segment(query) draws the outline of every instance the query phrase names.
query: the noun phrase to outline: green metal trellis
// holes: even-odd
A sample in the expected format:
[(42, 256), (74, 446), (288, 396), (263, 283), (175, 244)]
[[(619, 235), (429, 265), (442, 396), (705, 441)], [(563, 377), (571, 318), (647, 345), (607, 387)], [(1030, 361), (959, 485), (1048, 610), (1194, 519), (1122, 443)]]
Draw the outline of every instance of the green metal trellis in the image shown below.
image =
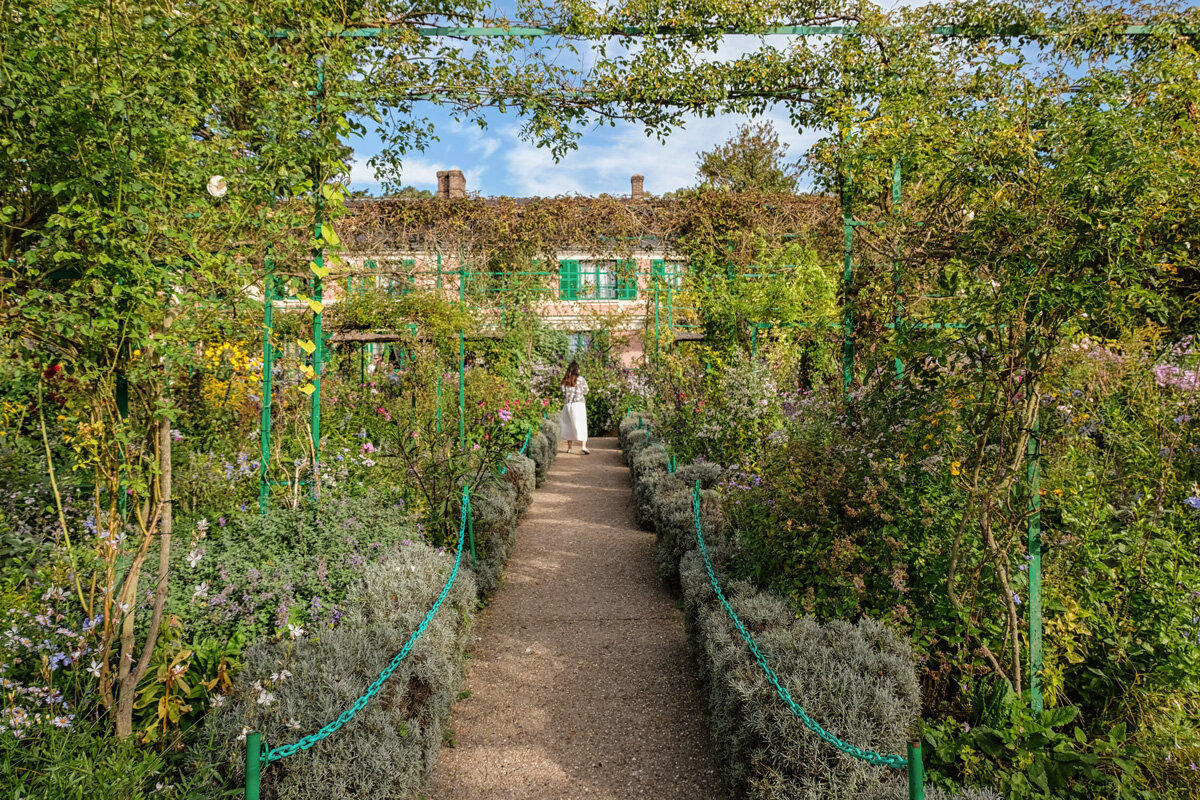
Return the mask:
[[(1028, 447), (1028, 477), (1031, 487), (1028, 545), (1030, 560), (1030, 628), (1032, 705), (1035, 713), (1042, 708), (1041, 683), (1040, 499), (1038, 495), (1038, 432), (1036, 419)], [(267, 251), (263, 293), (264, 305), (260, 483), (260, 511), (268, 508), (270, 487), (278, 483), (269, 479), (274, 352), (271, 336), (276, 287), (272, 254)], [(853, 217), (850, 194), (851, 175), (845, 175), (841, 197), (843, 220), (843, 380), (847, 390), (852, 385), (854, 364), (853, 255)], [(311, 411), (310, 425), (315, 475), (319, 474), (320, 445), (321, 383), (325, 343), (322, 330), (323, 287), (320, 273), (314, 271), (312, 282), (314, 300)], [(495, 26), (491, 27), (423, 27), (415, 30), (422, 37), (566, 37), (566, 31), (543, 27)], [(726, 29), (720, 33), (777, 36), (852, 36), (860, 33), (852, 26), (778, 26), (758, 30)], [(314, 230), (316, 242), (312, 261), (320, 270), (326, 261), (323, 210), (324, 175), (317, 175), (315, 182)], [(258, 774), (263, 758), (259, 733), (247, 735), (246, 798), (254, 800), (258, 798)], [(911, 800), (921, 797), (923, 777), (919, 743), (910, 744), (907, 759)], [(618, 37), (694, 35), (694, 31), (657, 27), (624, 27), (609, 34)], [(1162, 33), (1195, 36), (1196, 30), (1128, 24), (1117, 32), (1127, 36), (1148, 36)], [(1056, 35), (1055, 30), (1008, 26), (991, 32), (996, 37), (1050, 38)], [(463, 405), (465, 392), (464, 372), (465, 338), (459, 333), (459, 445), (465, 441)], [(385, 39), (392, 31), (384, 27), (365, 27), (339, 31), (331, 37)], [(897, 255), (895, 282), (896, 296), (893, 329), (901, 336), (904, 307)], [(319, 126), (323, 126), (322, 100), (325, 90), (323, 65), (317, 61), (318, 77), (315, 98)], [(981, 31), (941, 25), (930, 30), (934, 36), (979, 35)], [(656, 353), (660, 342), (659, 280), (652, 275), (654, 304)], [(402, 659), (428, 621), (429, 617), (373, 687), (374, 691)], [(893, 201), (897, 210), (900, 202), (900, 163), (894, 164)], [(666, 288), (668, 330), (673, 330), (675, 321), (670, 282)], [(460, 258), (459, 285), (460, 300), (465, 299), (466, 272), (464, 259)], [(468, 526), (461, 526), (455, 571), (461, 558), (464, 535)], [(289, 38), (296, 34), (289, 31), (267, 32), (270, 38)], [(439, 250), (437, 268), (437, 290), (442, 288), (442, 266)], [(453, 579), (453, 572), (431, 614), (439, 607)], [(903, 366), (898, 359), (895, 366), (897, 378), (903, 375)], [(953, 323), (935, 323), (927, 327), (958, 327)], [(279, 750), (265, 753), (268, 764)], [(464, 510), (469, 509), (469, 496), (464, 496)], [(754, 328), (755, 347), (759, 327)], [(370, 692), (360, 702), (370, 700)]]

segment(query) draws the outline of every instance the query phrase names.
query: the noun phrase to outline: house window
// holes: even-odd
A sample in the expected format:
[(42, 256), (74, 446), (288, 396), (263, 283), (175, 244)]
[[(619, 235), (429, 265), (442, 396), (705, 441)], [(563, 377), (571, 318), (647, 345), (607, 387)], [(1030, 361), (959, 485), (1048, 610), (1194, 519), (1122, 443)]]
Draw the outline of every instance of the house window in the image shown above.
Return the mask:
[(571, 259), (560, 262), (560, 300), (632, 300), (637, 298), (636, 264), (632, 261), (621, 262), (613, 260), (585, 261)]
[(680, 288), (686, 269), (685, 263), (681, 261), (669, 261), (661, 259), (653, 259), (651, 263), (651, 275), (660, 290), (668, 288), (676, 290)]
[(348, 294), (362, 294), (371, 289), (383, 289), (388, 296), (404, 295), (415, 287), (414, 259), (376, 261), (370, 258), (364, 264), (365, 272), (348, 277), (346, 284)]
[(574, 355), (578, 353), (585, 352), (590, 348), (592, 341), (592, 336), (591, 332), (572, 332), (567, 334), (567, 350), (569, 355)]

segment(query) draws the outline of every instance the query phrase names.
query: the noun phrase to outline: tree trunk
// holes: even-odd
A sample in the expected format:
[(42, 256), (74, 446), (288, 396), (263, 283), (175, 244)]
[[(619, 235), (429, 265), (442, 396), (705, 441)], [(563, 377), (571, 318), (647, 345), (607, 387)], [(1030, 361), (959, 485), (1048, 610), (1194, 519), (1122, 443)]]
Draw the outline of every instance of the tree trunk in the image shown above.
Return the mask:
[[(173, 525), (173, 518), (171, 501), (172, 483), (170, 420), (165, 417), (158, 422), (158, 453), (159, 467), (158, 490), (159, 511), (158, 518), (159, 544), (159, 560), (152, 614), (145, 642), (135, 668), (131, 668), (122, 675), (116, 709), (115, 720), (116, 735), (118, 739), (128, 738), (133, 732), (132, 718), (137, 686), (145, 675), (152, 659), (162, 621), (168, 586), (170, 548)], [(132, 652), (132, 639), (122, 649), (122, 659)], [(137, 588), (135, 583), (129, 595), (136, 603)], [(147, 535), (152, 535), (153, 526)], [(132, 612), (129, 617), (132, 622)]]

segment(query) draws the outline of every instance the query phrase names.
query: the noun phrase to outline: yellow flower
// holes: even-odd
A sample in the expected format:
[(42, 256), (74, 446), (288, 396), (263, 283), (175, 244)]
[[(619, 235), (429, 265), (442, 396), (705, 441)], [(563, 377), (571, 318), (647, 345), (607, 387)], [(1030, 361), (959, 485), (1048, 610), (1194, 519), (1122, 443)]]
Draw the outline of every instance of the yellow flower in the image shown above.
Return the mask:
[(961, 463), (962, 462), (958, 461), (951, 462), (950, 470), (952, 475), (957, 476), (961, 474)]

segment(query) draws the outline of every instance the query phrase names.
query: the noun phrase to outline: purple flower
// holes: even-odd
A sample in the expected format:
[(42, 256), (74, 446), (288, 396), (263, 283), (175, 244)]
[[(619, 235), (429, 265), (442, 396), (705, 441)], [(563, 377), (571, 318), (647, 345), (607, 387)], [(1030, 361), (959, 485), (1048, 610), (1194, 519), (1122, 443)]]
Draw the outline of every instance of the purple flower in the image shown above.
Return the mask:
[(506, 409), (502, 409), (498, 412), (498, 416), (505, 422), (511, 421), (512, 417), (512, 413)]
[(1184, 500), (1184, 503), (1191, 508), (1196, 511), (1200, 511), (1200, 496), (1192, 496), (1194, 497), (1189, 497)]

